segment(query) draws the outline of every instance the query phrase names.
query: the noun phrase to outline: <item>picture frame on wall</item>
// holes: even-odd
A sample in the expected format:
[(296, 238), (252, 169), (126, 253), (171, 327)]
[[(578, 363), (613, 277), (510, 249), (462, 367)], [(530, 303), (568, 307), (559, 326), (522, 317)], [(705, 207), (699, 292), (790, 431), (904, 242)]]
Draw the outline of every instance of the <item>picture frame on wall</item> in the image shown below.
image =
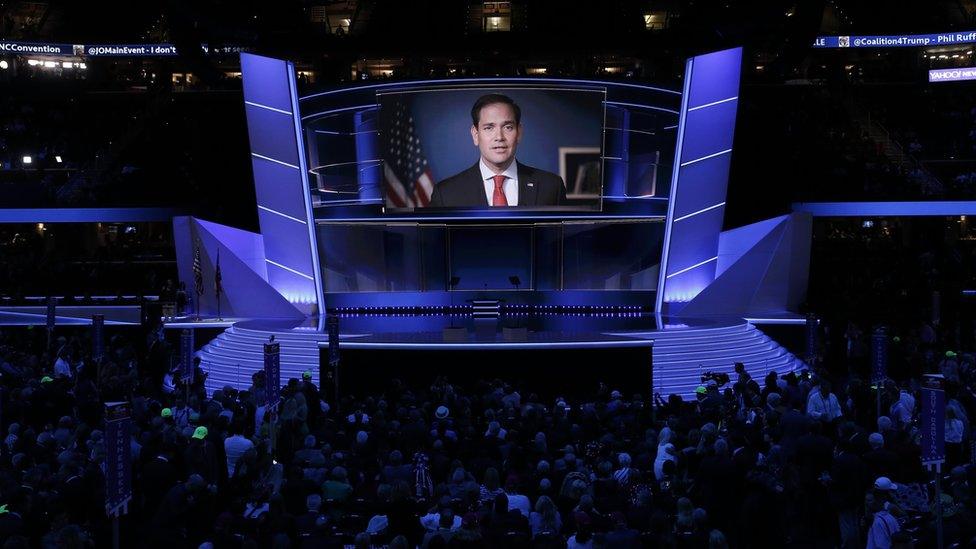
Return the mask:
[(560, 176), (566, 184), (567, 198), (600, 198), (602, 185), (602, 161), (600, 147), (558, 147)]

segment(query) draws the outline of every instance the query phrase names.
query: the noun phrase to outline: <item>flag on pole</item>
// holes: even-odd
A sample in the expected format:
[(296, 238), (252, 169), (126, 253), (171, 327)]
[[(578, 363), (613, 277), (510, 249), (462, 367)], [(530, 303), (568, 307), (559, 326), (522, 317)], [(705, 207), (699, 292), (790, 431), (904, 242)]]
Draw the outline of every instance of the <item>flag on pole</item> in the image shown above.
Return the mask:
[(200, 243), (197, 241), (194, 253), (192, 266), (195, 286), (195, 291), (197, 295), (202, 295), (204, 291), (204, 284), (202, 267), (201, 262), (201, 256)]
[(222, 287), (221, 283), (222, 279), (220, 264), (219, 250), (218, 248), (216, 259), (214, 279), (215, 288), (215, 292), (219, 300), (219, 297), (222, 292)]
[(384, 180), (387, 207), (410, 208), (428, 206), (433, 190), (433, 178), (426, 158), (421, 149), (421, 141), (415, 130), (414, 121), (405, 104), (397, 101), (392, 118), (391, 128), (385, 138), (385, 147)]

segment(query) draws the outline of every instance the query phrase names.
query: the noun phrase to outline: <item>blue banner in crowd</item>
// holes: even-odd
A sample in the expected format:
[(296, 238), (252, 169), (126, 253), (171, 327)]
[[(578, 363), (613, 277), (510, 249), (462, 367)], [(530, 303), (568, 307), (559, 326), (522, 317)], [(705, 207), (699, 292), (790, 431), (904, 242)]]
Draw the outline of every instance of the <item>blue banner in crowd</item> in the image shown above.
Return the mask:
[(104, 437), (106, 454), (105, 467), (105, 497), (106, 513), (117, 516), (127, 512), (127, 504), (132, 495), (130, 431), (130, 405), (126, 402), (112, 402), (105, 404), (105, 428)]
[(930, 83), (934, 82), (959, 81), (976, 80), (976, 67), (968, 67), (966, 68), (934, 69), (928, 71), (928, 79)]
[(921, 391), (920, 429), (921, 433), (921, 460), (924, 465), (935, 465), (937, 469), (945, 460), (945, 438), (944, 440), (946, 402), (942, 375), (926, 375), (923, 381)]
[(816, 38), (813, 44), (813, 48), (878, 48), (939, 46), (976, 43), (976, 31), (910, 35), (869, 35), (853, 36), (849, 35), (835, 36), (821, 36)]
[(53, 330), (56, 324), (56, 306), (57, 298), (53, 297), (48, 297), (47, 301), (46, 318), (46, 326), (48, 330)]
[(94, 314), (92, 317), (92, 355), (93, 359), (98, 360), (104, 356), (104, 333), (105, 317), (101, 314)]
[(180, 355), (181, 359), (180, 368), (180, 377), (184, 383), (192, 384), (194, 376), (194, 366), (193, 362), (194, 354), (194, 337), (193, 330), (187, 329), (183, 329), (181, 335), (181, 350)]
[(886, 329), (882, 328), (878, 328), (872, 335), (871, 350), (872, 378), (872, 383), (877, 383), (883, 381), (887, 375), (888, 346)]
[(264, 344), (264, 366), (266, 378), (268, 405), (273, 406), (279, 402), (280, 398), (280, 344), (275, 342)]
[(335, 366), (339, 361), (339, 320), (337, 316), (333, 315), (327, 318), (328, 339), (329, 351), (329, 362), (330, 366)]
[(808, 314), (806, 318), (806, 361), (808, 365), (812, 367), (815, 360), (817, 351), (818, 319), (812, 314)]

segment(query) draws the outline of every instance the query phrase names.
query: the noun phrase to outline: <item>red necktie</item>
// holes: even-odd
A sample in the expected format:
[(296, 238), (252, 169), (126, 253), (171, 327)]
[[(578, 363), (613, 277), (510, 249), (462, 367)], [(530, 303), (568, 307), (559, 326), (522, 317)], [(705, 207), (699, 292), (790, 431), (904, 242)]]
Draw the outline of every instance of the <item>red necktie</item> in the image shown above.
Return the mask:
[(494, 185), (494, 190), (492, 198), (492, 207), (504, 206), (508, 206), (507, 199), (502, 187), (508, 176), (502, 175), (493, 175)]

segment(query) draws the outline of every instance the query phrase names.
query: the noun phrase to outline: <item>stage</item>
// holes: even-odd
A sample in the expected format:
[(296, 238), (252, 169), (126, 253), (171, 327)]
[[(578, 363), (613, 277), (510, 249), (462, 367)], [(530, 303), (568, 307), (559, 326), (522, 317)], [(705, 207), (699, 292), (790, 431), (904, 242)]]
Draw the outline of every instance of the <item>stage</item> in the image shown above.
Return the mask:
[[(574, 386), (587, 388), (589, 383), (616, 383), (628, 394), (672, 393), (691, 398), (703, 372), (732, 372), (734, 363), (742, 361), (753, 376), (760, 380), (769, 370), (784, 373), (803, 366), (801, 361), (745, 319), (730, 317), (670, 318), (651, 313), (609, 312), (599, 313), (518, 314), (484, 323), (470, 314), (349, 314), (339, 316), (340, 378), (351, 389), (367, 382), (375, 383), (392, 378), (431, 380), (438, 374), (464, 380), (489, 379), (509, 374), (528, 383), (527, 389), (546, 394), (546, 381), (570, 389), (561, 379), (571, 379)], [(320, 384), (320, 366), (327, 361), (328, 336), (317, 316), (300, 321), (259, 319), (237, 322), (199, 350), (202, 369), (208, 374), (207, 387), (211, 391), (228, 385), (247, 389), (254, 372), (263, 370), (263, 346), (273, 334), (281, 346), (280, 366), (282, 383), (311, 370), (315, 382)], [(524, 338), (505, 334), (504, 326), (526, 328)], [(445, 336), (444, 328), (453, 327), (458, 329)]]
[[(204, 288), (194, 301), (205, 322), (168, 321), (166, 329), (226, 328), (198, 351), (210, 391), (228, 385), (246, 389), (263, 366), (263, 345), (273, 336), (279, 344), (282, 383), (307, 371), (320, 383), (321, 346), (328, 343), (324, 313), (339, 317), (340, 386), (375, 388), (396, 376), (422, 382), (440, 374), (468, 380), (504, 377), (530, 391), (589, 389), (596, 383), (616, 384), (623, 393), (693, 396), (704, 372), (729, 372), (741, 361), (756, 379), (805, 367), (796, 357), (756, 327), (764, 319), (793, 325), (806, 292), (811, 234), (809, 215), (785, 215), (726, 230), (724, 220), (742, 61), (741, 47), (689, 58), (682, 91), (632, 83), (554, 78), (478, 78), (357, 84), (299, 98), (294, 65), (285, 60), (242, 54), (243, 103), (249, 131), (259, 233), (191, 217), (173, 218), (179, 279), (188, 287)], [(570, 160), (588, 165), (595, 185), (586, 192), (579, 185), (587, 171), (574, 170), (577, 186), (566, 188), (566, 209), (533, 201), (544, 185), (526, 179), (525, 199), (506, 207), (414, 203), (403, 210), (387, 192), (395, 163), (383, 133), (398, 106), (381, 107), (394, 92), (419, 110), (434, 103), (436, 116), (407, 115), (416, 138), (445, 135), (440, 126), (456, 114), (462, 137), (468, 136), (469, 97), (503, 88), (514, 94), (537, 89), (540, 81), (553, 94), (530, 101), (569, 101), (549, 133), (562, 143), (539, 155), (564, 161), (548, 171), (562, 173)], [(446, 175), (469, 165), (446, 167), (459, 156), (454, 141), (423, 142), (424, 166)], [(603, 116), (573, 116), (584, 111), (581, 90), (602, 95)], [(589, 160), (565, 156), (593, 137)], [(593, 134), (574, 134), (592, 120)], [(442, 175), (423, 175), (424, 181), (444, 180)]]
[[(103, 315), (106, 326), (139, 326), (141, 322), (142, 307), (138, 305), (59, 305), (55, 307), (54, 324), (58, 326), (91, 326), (93, 315)], [(0, 326), (45, 326), (47, 322), (47, 305), (0, 305)]]

